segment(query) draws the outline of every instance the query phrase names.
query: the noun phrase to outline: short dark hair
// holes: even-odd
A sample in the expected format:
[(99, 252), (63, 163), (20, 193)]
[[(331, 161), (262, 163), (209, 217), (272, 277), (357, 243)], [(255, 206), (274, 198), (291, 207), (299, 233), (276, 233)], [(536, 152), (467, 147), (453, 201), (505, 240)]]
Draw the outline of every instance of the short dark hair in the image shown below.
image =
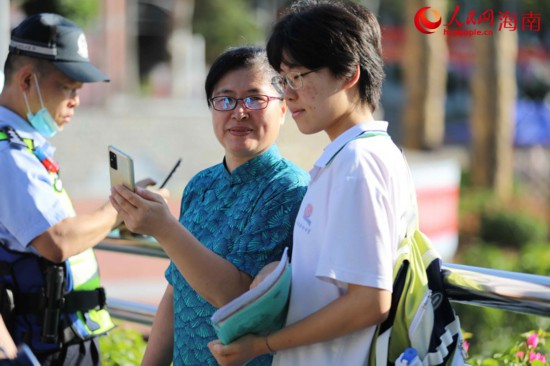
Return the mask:
[(258, 67), (261, 71), (265, 72), (267, 76), (275, 76), (276, 72), (270, 65), (267, 59), (267, 55), (264, 48), (253, 46), (242, 46), (229, 49), (216, 58), (209, 71), (205, 81), (205, 89), (208, 106), (210, 107), (210, 100), (215, 86), (221, 78), (223, 78), (228, 72), (244, 68)]
[(46, 60), (39, 59), (24, 55), (20, 55), (9, 52), (4, 65), (5, 84), (7, 85), (10, 83), (13, 76), (20, 68), (27, 64), (32, 64), (33, 68), (39, 77), (47, 74), (53, 70), (54, 66), (50, 61)]
[(275, 25), (266, 47), (269, 61), (275, 70), (280, 71), (282, 63), (291, 67), (296, 66), (303, 66), (312, 70), (327, 67), (335, 77), (351, 77), (355, 72), (357, 64), (360, 68), (359, 93), (362, 102), (368, 104), (373, 112), (378, 107), (384, 75), (381, 42), (381, 35), (380, 26), (374, 14), (364, 6), (345, 0), (336, 1), (312, 0), (303, 0), (293, 4)]

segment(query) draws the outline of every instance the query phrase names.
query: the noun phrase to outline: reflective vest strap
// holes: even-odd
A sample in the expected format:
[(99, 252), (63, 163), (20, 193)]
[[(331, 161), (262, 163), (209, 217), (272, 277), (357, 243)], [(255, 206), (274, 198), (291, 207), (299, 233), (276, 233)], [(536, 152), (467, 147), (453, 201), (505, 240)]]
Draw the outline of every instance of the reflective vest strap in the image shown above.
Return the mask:
[[(34, 142), (32, 139), (26, 138), (24, 138), (22, 139), (28, 149), (32, 152), (32, 150), (34, 147)], [(10, 141), (10, 139), (6, 133), (0, 130), (0, 141), (6, 140)]]

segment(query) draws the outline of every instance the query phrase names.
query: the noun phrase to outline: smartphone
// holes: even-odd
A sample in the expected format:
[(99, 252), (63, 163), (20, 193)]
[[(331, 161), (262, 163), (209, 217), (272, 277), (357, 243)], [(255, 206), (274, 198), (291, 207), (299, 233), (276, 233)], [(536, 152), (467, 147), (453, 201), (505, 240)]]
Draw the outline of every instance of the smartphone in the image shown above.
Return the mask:
[(110, 175), (110, 179), (111, 187), (116, 186), (114, 185), (122, 184), (128, 188), (133, 191), (135, 190), (134, 169), (133, 161), (131, 157), (127, 154), (118, 149), (111, 145), (108, 147), (109, 153)]

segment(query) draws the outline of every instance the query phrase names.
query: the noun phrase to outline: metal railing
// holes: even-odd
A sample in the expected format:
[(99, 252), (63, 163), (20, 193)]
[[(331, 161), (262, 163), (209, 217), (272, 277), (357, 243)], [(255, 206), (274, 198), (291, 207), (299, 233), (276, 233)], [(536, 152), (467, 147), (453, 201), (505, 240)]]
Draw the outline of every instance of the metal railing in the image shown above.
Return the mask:
[[(522, 313), (550, 317), (550, 277), (457, 264), (443, 263), (443, 279), (446, 292), (452, 301), (468, 304), (508, 310)], [(102, 250), (160, 258), (168, 258), (162, 248), (156, 243), (137, 237), (129, 239), (121, 239), (109, 237), (95, 248)], [(156, 306), (147, 305), (115, 298), (109, 296), (108, 301), (109, 311), (113, 317), (148, 325), (152, 324), (156, 310)]]

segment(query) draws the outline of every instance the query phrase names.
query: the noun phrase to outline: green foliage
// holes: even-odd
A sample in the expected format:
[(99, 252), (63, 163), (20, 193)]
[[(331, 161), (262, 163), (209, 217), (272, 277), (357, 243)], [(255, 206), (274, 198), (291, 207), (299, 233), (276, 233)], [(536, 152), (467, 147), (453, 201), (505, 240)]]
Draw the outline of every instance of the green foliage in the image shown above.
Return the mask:
[(546, 340), (550, 337), (550, 333), (544, 331), (539, 329), (538, 331), (533, 331), (522, 334), (518, 340), (510, 347), (503, 352), (498, 352), (487, 358), (479, 357), (472, 357), (468, 362), (477, 366), (507, 365), (514, 366), (542, 366), (546, 365), (550, 350), (546, 344)]
[(549, 324), (547, 318), (531, 315), (518, 313), (506, 310), (455, 303), (453, 306), (460, 318), (462, 327), (472, 334), (472, 337), (468, 340), (470, 344), (469, 354), (474, 355), (478, 358), (489, 357), (508, 348), (515, 340), (517, 334), (526, 329), (548, 328)]
[[(478, 189), (467, 186), (461, 186), (461, 194), (459, 202), (459, 207), (461, 238), (470, 241), (479, 239), (496, 244), (502, 247), (515, 248), (519, 249), (529, 243), (544, 242), (550, 238), (545, 216), (542, 211), (540, 202), (533, 200), (526, 191), (522, 189), (521, 185), (516, 184), (513, 197), (505, 202), (498, 199), (492, 191), (485, 189)], [(463, 182), (468, 180), (468, 173), (464, 173)]]
[(498, 199), (493, 191), (485, 188), (471, 188), (469, 185), (470, 176), (469, 172), (464, 172), (461, 176), (460, 198), (459, 203), (459, 211), (460, 215), (479, 214), (488, 210), (495, 210), (502, 207), (502, 203), (498, 201)]
[(76, 1), (72, 0), (58, 0), (60, 8), (60, 12), (68, 18), (70, 19), (81, 27), (85, 28), (94, 20), (95, 20), (99, 13), (99, 8), (100, 2), (96, 0), (80, 0)]
[(105, 366), (125, 366), (140, 365), (146, 348), (146, 343), (142, 335), (138, 331), (126, 328), (117, 328), (105, 336), (100, 338), (100, 345), (102, 356), (102, 364)]
[(517, 270), (519, 265), (518, 255), (516, 252), (509, 250), (504, 250), (499, 245), (486, 243), (481, 241), (478, 241), (461, 252), (461, 264), (504, 270), (513, 271)]
[(195, 2), (195, 6), (193, 20), (193, 32), (202, 34), (204, 36), (206, 45), (206, 62), (210, 63), (221, 53), (229, 47), (247, 44), (255, 44), (260, 41), (263, 42), (265, 36), (253, 16), (254, 12), (248, 1), (242, 0), (225, 1), (213, 0), (203, 0)]
[(480, 228), (480, 236), (484, 241), (496, 243), (506, 246), (519, 248), (528, 243), (544, 240), (548, 238), (548, 230), (544, 222), (532, 216), (519, 211), (510, 211), (504, 210), (495, 212), (486, 212), (481, 215)]
[(61, 14), (85, 29), (99, 14), (99, 10), (100, 2), (96, 0), (42, 0), (38, 1), (34, 0), (18, 0), (25, 12), (30, 15), (42, 12), (51, 12)]
[[(550, 318), (539, 316), (518, 313), (506, 310), (455, 303), (454, 306), (461, 320), (462, 327), (473, 334), (470, 343), (469, 354), (487, 358), (482, 365), (503, 364), (494, 362), (493, 355), (506, 349), (515, 342), (516, 334), (526, 329), (550, 329)], [(550, 275), (550, 251), (548, 251), (549, 243), (545, 242), (531, 243), (518, 250), (503, 248), (499, 245), (478, 241), (461, 250), (460, 256), (462, 264), (488, 268), (541, 275)]]
[(536, 274), (546, 276), (550, 276), (550, 257), (549, 242), (534, 242), (527, 245), (522, 251), (520, 255), (519, 266), (519, 271), (526, 273)]

